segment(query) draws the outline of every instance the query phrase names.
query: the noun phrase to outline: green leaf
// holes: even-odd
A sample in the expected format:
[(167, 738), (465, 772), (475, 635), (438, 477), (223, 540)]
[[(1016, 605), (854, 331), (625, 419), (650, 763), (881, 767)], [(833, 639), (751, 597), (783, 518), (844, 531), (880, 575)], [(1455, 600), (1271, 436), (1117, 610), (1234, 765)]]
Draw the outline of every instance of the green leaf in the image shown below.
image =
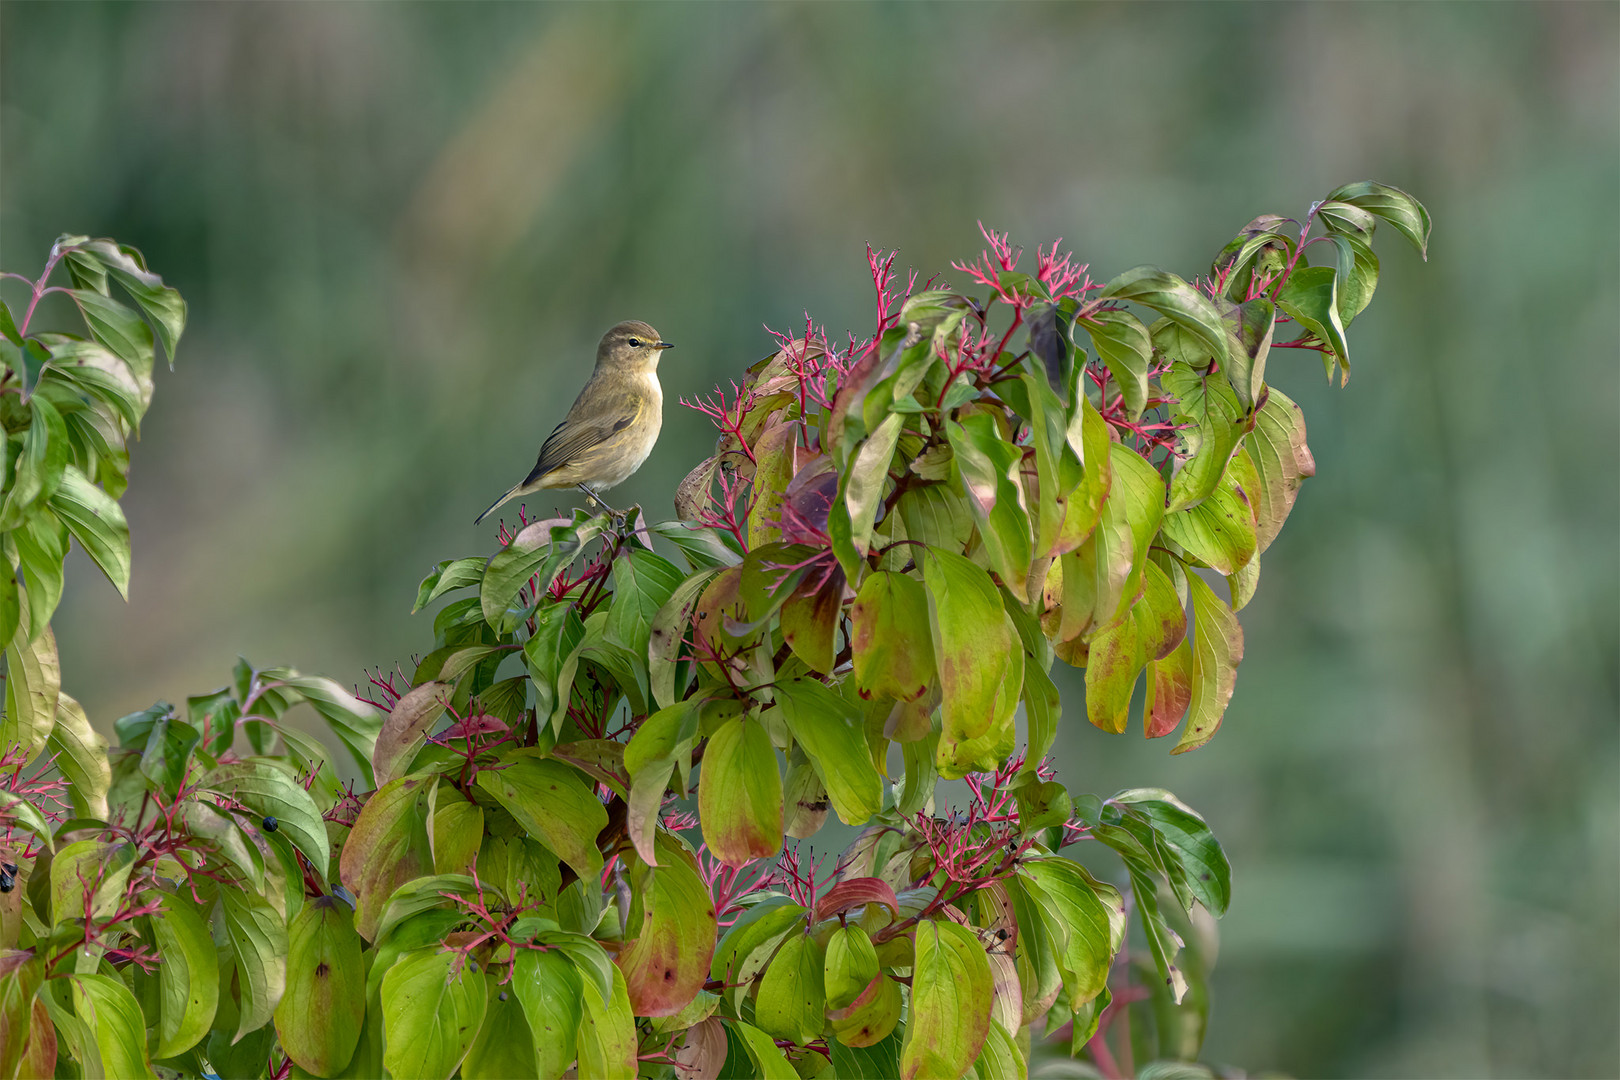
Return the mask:
[(1353, 236), (1335, 234), (1331, 238), (1336, 247), (1336, 262), (1338, 311), (1342, 324), (1347, 328), (1356, 316), (1367, 307), (1376, 288), (1379, 272), (1379, 262), (1368, 243), (1363, 239)]
[(1059, 947), (1058, 960), (1072, 1006), (1094, 999), (1107, 986), (1109, 968), (1124, 939), (1125, 921), (1123, 901), (1117, 890), (1096, 880), (1079, 864), (1059, 856), (1037, 856), (1022, 863), (1017, 871), (1027, 894), (1041, 914)]
[(226, 933), (235, 959), (241, 992), (240, 1017), (236, 1040), (270, 1022), (286, 988), (288, 937), (286, 924), (264, 896), (231, 886), (221, 886), (220, 893)]
[(54, 847), (53, 834), (50, 822), (36, 806), (21, 795), (9, 790), (0, 790), (0, 824), (7, 833), (20, 826), (34, 833), (48, 851)]
[(746, 533), (750, 549), (781, 541), (781, 511), (783, 496), (794, 474), (794, 462), (798, 425), (788, 421), (778, 421), (767, 426), (754, 444), (754, 473), (752, 483), (751, 503), (746, 520)]
[(449, 592), (481, 583), (488, 560), (479, 556), (439, 562), (420, 584), (416, 601), (412, 610), (414, 614)]
[(1256, 518), (1256, 553), (1263, 552), (1275, 538), (1291, 510), (1304, 479), (1315, 474), (1315, 462), (1307, 445), (1304, 419), (1298, 405), (1273, 387), (1257, 415), (1255, 429), (1246, 441), (1259, 482), (1252, 500)]
[(404, 775), (425, 743), (427, 735), (442, 716), (454, 690), (453, 684), (442, 681), (429, 681), (413, 687), (398, 700), (378, 733), (371, 759), (376, 784), (381, 787)]
[(1098, 354), (1102, 358), (1122, 396), (1129, 420), (1137, 420), (1144, 410), (1148, 392), (1148, 374), (1151, 366), (1153, 345), (1146, 327), (1134, 316), (1122, 310), (1101, 310), (1076, 322), (1076, 330), (1083, 328), (1089, 336)]
[(682, 764), (683, 789), (698, 734), (698, 703), (689, 699), (679, 702), (648, 717), (632, 736), (624, 751), (624, 765), (631, 779), (628, 807), (627, 832), (640, 857), (650, 865), (658, 865), (654, 842), (654, 834), (668, 785), (678, 763)]
[(579, 1067), (578, 1075), (610, 1080), (633, 1080), (638, 1070), (638, 1045), (634, 1016), (631, 1010), (622, 973), (615, 967), (612, 972), (613, 986), (611, 997), (604, 998), (593, 981), (584, 979), (582, 1001), (584, 1008), (577, 1038)]
[(843, 478), (843, 496), (851, 524), (851, 541), (858, 552), (864, 555), (869, 551), (876, 511), (888, 482), (895, 449), (905, 421), (903, 414), (894, 413), (887, 416), (861, 445)]
[(707, 978), (717, 939), (716, 912), (708, 885), (699, 873), (694, 859), (679, 842), (665, 833), (657, 836), (658, 866), (638, 865), (632, 873), (631, 887), (642, 903), (641, 926), (626, 928), (627, 939), (634, 933), (634, 940), (618, 957), (631, 1007), (636, 1016), (672, 1016), (681, 1012), (698, 994)]
[(63, 562), (69, 545), (69, 533), (54, 513), (47, 508), (36, 506), (25, 522), (9, 535), (15, 544), (26, 597), (19, 597), (19, 622), (26, 611), (30, 640), (36, 639), (47, 627), (61, 598), (64, 582)]
[(901, 1055), (901, 1076), (907, 1080), (920, 1076), (961, 1076), (979, 1055), (989, 1031), (993, 990), (992, 973), (982, 945), (971, 930), (951, 922), (926, 920), (917, 925), (910, 1014)]
[(841, 566), (834, 566), (826, 579), (818, 584), (813, 577), (800, 585), (781, 607), (779, 624), (785, 641), (792, 653), (814, 671), (827, 675), (832, 674), (835, 664), (835, 650), (847, 579)]
[(1178, 424), (1189, 425), (1181, 434), (1182, 464), (1171, 478), (1168, 513), (1198, 504), (1214, 490), (1241, 438), (1243, 410), (1228, 380), (1199, 374), (1187, 364), (1177, 363), (1161, 379), (1162, 387), (1179, 400), (1171, 408), (1171, 415)]
[(876, 571), (866, 577), (851, 609), (853, 663), (856, 682), (863, 697), (887, 697), (902, 701), (914, 701), (925, 695), (936, 678), (934, 651), (929, 622), (928, 595), (921, 583), (906, 574)]
[(139, 771), (150, 781), (153, 790), (163, 796), (166, 803), (175, 798), (190, 763), (191, 754), (201, 740), (201, 733), (188, 723), (167, 713), (157, 717), (145, 742)]
[(602, 873), (603, 857), (596, 845), (596, 837), (608, 823), (606, 810), (577, 771), (557, 761), (526, 757), (513, 760), (505, 769), (480, 771), (477, 782), (480, 788), (492, 795), (524, 828), (575, 870), (581, 879), (592, 882)]
[(128, 525), (117, 501), (95, 486), (77, 467), (69, 465), (64, 472), (61, 483), (48, 502), (91, 558), (126, 599), (130, 572), (130, 542)]
[(154, 1056), (160, 1059), (176, 1057), (192, 1048), (206, 1036), (215, 1018), (219, 995), (219, 969), (214, 943), (203, 912), (189, 899), (176, 893), (159, 893), (162, 912), (151, 920), (155, 944), (161, 957), (158, 971), (161, 1005)]
[(764, 968), (788, 934), (802, 931), (808, 913), (806, 908), (792, 902), (785, 896), (775, 895), (745, 909), (722, 938), (711, 962), (710, 976), (727, 984), (725, 992), (734, 1010), (739, 1010), (752, 983)]
[(220, 765), (205, 776), (198, 785), (234, 798), (260, 817), (275, 817), (280, 834), (286, 837), (322, 876), (331, 859), (327, 831), (320, 810), (309, 793), (287, 770), (263, 759), (250, 759)]
[(1202, 817), (1167, 790), (1156, 788), (1140, 788), (1121, 792), (1108, 801), (1126, 806), (1139, 813), (1150, 823), (1158, 838), (1160, 852), (1165, 859), (1168, 881), (1186, 908), (1194, 898), (1216, 917), (1224, 915), (1230, 902), (1231, 886), (1231, 869), (1224, 851)]
[(329, 678), (317, 676), (301, 676), (289, 669), (272, 669), (261, 673), (262, 677), (282, 681), (287, 691), (294, 691), (316, 710), (354, 755), (363, 780), (371, 784), (371, 760), (384, 715), (377, 707), (362, 701)]
[(755, 1067), (754, 1075), (763, 1080), (798, 1080), (799, 1075), (770, 1035), (759, 1028), (741, 1021), (729, 1021), (732, 1030), (736, 1032), (745, 1050)]
[[(438, 776), (424, 771), (391, 781), (370, 796), (344, 843), (340, 859), (340, 880), (355, 897), (356, 930), (367, 940), (374, 940), (384, 907), (398, 886), (431, 872), (432, 862), (426, 815), (426, 799)], [(480, 782), (491, 773), (479, 773)]]
[(698, 814), (705, 842), (713, 856), (728, 865), (740, 867), (753, 860), (771, 855), (781, 849), (783, 830), (783, 793), (778, 761), (769, 736), (758, 721), (745, 716), (722, 723), (708, 738), (699, 777)]
[(802, 1045), (819, 1036), (824, 1025), (826, 1003), (823, 984), (824, 952), (817, 940), (802, 931), (788, 935), (769, 963), (760, 982), (754, 1013), (754, 1023), (766, 1033)]
[[(1276, 307), (1267, 297), (1258, 297), (1226, 310), (1225, 318), (1231, 337), (1227, 377), (1245, 411), (1251, 410), (1264, 392), (1266, 364), (1274, 333)], [(1222, 299), (1223, 310), (1230, 303)]]
[(182, 804), (182, 819), (188, 832), (194, 840), (203, 841), (203, 847), (209, 854), (230, 862), (253, 889), (264, 889), (265, 859), (258, 847), (248, 840), (236, 816), (218, 809), (211, 800), (189, 799)]
[(1328, 347), (1330, 352), (1324, 352), (1324, 361), (1331, 381), (1336, 358), (1342, 386), (1347, 382), (1350, 368), (1347, 343), (1339, 311), (1338, 278), (1335, 267), (1301, 267), (1296, 268), (1277, 292), (1277, 304), (1286, 313)]
[(670, 707), (684, 695), (685, 686), (681, 683), (679, 657), (693, 611), (703, 591), (719, 570), (703, 569), (693, 573), (678, 585), (652, 619), (647, 652), (650, 689), (656, 702), (662, 707)]
[(140, 423), (151, 402), (154, 386), (150, 376), (138, 376), (127, 362), (99, 343), (57, 334), (40, 335), (40, 342), (48, 349), (51, 368), (76, 389), (104, 401), (131, 431), (139, 432)]
[(659, 611), (686, 577), (673, 563), (649, 550), (636, 548), (620, 554), (613, 563), (614, 593), (605, 629), (607, 640), (623, 647), (639, 659), (647, 656), (652, 624)]
[(466, 963), (452, 974), (452, 965), (458, 962), (458, 956), (435, 947), (413, 950), (400, 958), (382, 977), (381, 999), (386, 1037), (384, 1064), (391, 1076), (449, 1080), (466, 1056), (483, 1023), (486, 1006), (486, 986), (474, 963)]
[(83, 289), (67, 290), (79, 308), (93, 337), (127, 362), (138, 373), (150, 373), (154, 356), (154, 338), (151, 330), (138, 314), (127, 306), (97, 292)]
[(1194, 643), (1192, 653), (1191, 692), (1187, 725), (1182, 738), (1172, 752), (1179, 754), (1198, 748), (1208, 742), (1218, 728), (1234, 689), (1236, 669), (1243, 656), (1243, 635), (1241, 627), (1229, 608), (1197, 574), (1188, 574), (1187, 578), (1195, 623)]
[(864, 715), (856, 705), (813, 678), (783, 681), (776, 687), (777, 701), (790, 732), (811, 760), (827, 789), (832, 805), (841, 820), (850, 825), (864, 824), (882, 806), (882, 779), (875, 768), (864, 730)]
[[(95, 258), (104, 274), (89, 276), (99, 282), (98, 292), (106, 293), (105, 275), (109, 275), (129, 293), (156, 327), (172, 366), (175, 350), (186, 323), (187, 306), (176, 289), (164, 285), (161, 278), (147, 269), (143, 257), (137, 249), (105, 239), (85, 241), (68, 255), (71, 270), (85, 257)], [(75, 273), (76, 282), (81, 279)]]
[(1135, 302), (1156, 311), (1205, 344), (1223, 369), (1228, 365), (1227, 334), (1219, 313), (1212, 303), (1202, 292), (1175, 275), (1151, 266), (1140, 266), (1121, 273), (1110, 281), (1099, 295), (1104, 298)]
[(116, 978), (97, 974), (69, 975), (74, 1012), (93, 1033), (104, 1075), (119, 1078), (155, 1078), (146, 1049), (146, 1025), (139, 1006), (130, 990)]
[(1160, 976), (1168, 988), (1173, 1002), (1179, 1004), (1187, 992), (1188, 984), (1185, 975), (1174, 962), (1183, 942), (1166, 923), (1158, 903), (1157, 884), (1149, 872), (1147, 864), (1140, 858), (1127, 856), (1124, 860), (1131, 880), (1133, 896), (1139, 921)]
[(366, 974), (362, 956), (362, 940), (355, 931), (348, 906), (328, 895), (307, 903), (288, 928), (286, 992), (273, 1015), (282, 1050), (301, 1068), (318, 1076), (332, 1076), (343, 1070), (353, 1057), (364, 1026), (366, 1007)]
[(524, 648), (525, 661), (535, 688), (535, 709), (541, 728), (551, 724), (554, 731), (559, 730), (567, 708), (581, 651), (585, 643), (586, 631), (572, 604), (556, 603), (543, 605), (535, 611), (535, 629)]
[(564, 1074), (577, 1057), (576, 1040), (583, 1015), (583, 986), (579, 971), (571, 960), (560, 951), (519, 950), (514, 961), (510, 988), (519, 1003), (532, 1039), (532, 1067), (541, 1080), (555, 1080)]
[(1253, 558), (1257, 550), (1255, 505), (1260, 487), (1258, 474), (1249, 453), (1240, 446), (1231, 459), (1218, 485), (1206, 499), (1194, 506), (1166, 515), (1162, 525), (1164, 535), (1178, 544), (1201, 563), (1226, 575), (1235, 574)]
[(979, 530), (991, 566), (1020, 601), (1027, 601), (1026, 581), (1033, 552), (1030, 517), (1023, 501), (1023, 489), (1018, 480), (1023, 458), (1021, 450), (1000, 437), (993, 418), (982, 411), (965, 417), (960, 424), (953, 419), (946, 422), (946, 433), (954, 453), (953, 466)]
[(823, 981), (827, 1008), (841, 1010), (850, 1006), (880, 973), (878, 956), (868, 934), (860, 925), (847, 923), (835, 929), (827, 944), (824, 962)]
[(65, 693), (59, 693), (56, 720), (47, 741), (47, 748), (55, 757), (56, 765), (68, 783), (67, 792), (75, 817), (104, 820), (108, 817), (107, 795), (111, 782), (111, 771), (107, 756), (107, 739), (93, 728), (79, 703)]
[(837, 1047), (866, 1048), (888, 1043), (887, 1059), (889, 1066), (883, 1071), (869, 1074), (884, 1080), (899, 1074), (899, 1066), (897, 1040), (891, 1039), (902, 1013), (903, 1003), (899, 985), (886, 975), (878, 974), (850, 1006), (828, 1015), (835, 1036), (834, 1053)]
[(21, 451), (16, 458), (9, 490), (0, 513), (0, 528), (12, 529), (21, 525), (28, 510), (51, 497), (59, 487), (74, 455), (62, 414), (42, 395), (35, 394), (29, 401), (30, 423), (23, 435)]
[(1426, 208), (1417, 200), (1400, 189), (1370, 181), (1363, 181), (1342, 186), (1330, 193), (1327, 198), (1356, 206), (1386, 221), (1410, 241), (1426, 261), (1427, 245), (1432, 225)]
[(500, 634), (512, 633), (536, 607), (537, 597), (520, 602), (519, 593), (532, 577), (538, 580), (542, 594), (558, 572), (574, 560), (586, 545), (610, 528), (608, 515), (589, 517), (579, 511), (573, 522), (561, 523), (556, 520), (539, 521), (527, 526), (504, 548), (492, 557), (485, 572), (480, 593), (481, 608), (486, 622)]
[(961, 555), (929, 547), (923, 560), (924, 576), (928, 594), (931, 635), (943, 695), (942, 710), (943, 729), (948, 738), (963, 741), (982, 736), (997, 723), (996, 706), (1010, 669), (1015, 630), (1003, 611), (1001, 597), (986, 572)]
[[(461, 1080), (538, 1080), (536, 1040), (514, 984), (502, 985), (494, 975), (486, 974), (486, 1008), (485, 1019), (461, 1067)], [(572, 1061), (574, 1027), (570, 1027), (567, 1051)], [(554, 1052), (559, 1049), (552, 1035), (547, 1049)], [(564, 1065), (547, 1077), (561, 1077)]]
[(986, 1041), (974, 1068), (980, 1080), (1027, 1080), (1028, 1067), (1014, 1039), (998, 1021), (992, 1020)]
[(19, 628), (6, 647), (5, 714), (0, 719), (0, 750), (19, 746), (25, 755), (24, 764), (33, 761), (45, 746), (54, 727), (60, 692), (60, 668), (54, 635), (48, 626), (31, 642), (27, 632), (28, 597), (21, 596), (22, 612)]

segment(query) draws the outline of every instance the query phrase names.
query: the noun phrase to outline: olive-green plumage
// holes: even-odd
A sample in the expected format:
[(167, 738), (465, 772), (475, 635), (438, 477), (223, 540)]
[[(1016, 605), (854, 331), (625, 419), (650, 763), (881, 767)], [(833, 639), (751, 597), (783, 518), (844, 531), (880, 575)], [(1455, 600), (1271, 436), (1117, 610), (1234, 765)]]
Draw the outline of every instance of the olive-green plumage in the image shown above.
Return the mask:
[(562, 422), (545, 441), (531, 474), (500, 497), (474, 521), (477, 525), (508, 500), (540, 490), (577, 486), (593, 497), (631, 476), (649, 456), (661, 429), (662, 395), (656, 372), (662, 351), (673, 346), (662, 340), (655, 328), (638, 320), (616, 324), (600, 341), (594, 371)]

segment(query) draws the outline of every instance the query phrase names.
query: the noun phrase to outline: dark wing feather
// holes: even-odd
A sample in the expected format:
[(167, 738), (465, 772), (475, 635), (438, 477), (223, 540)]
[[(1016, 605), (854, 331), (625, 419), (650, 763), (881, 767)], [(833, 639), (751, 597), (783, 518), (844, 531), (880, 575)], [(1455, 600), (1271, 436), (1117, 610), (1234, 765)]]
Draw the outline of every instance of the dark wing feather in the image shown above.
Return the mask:
[(555, 470), (577, 461), (584, 455), (636, 421), (646, 404), (644, 396), (633, 392), (622, 392), (591, 400), (590, 416), (575, 416), (575, 412), (583, 412), (578, 404), (551, 434), (542, 446), (535, 467), (522, 483), (527, 486)]

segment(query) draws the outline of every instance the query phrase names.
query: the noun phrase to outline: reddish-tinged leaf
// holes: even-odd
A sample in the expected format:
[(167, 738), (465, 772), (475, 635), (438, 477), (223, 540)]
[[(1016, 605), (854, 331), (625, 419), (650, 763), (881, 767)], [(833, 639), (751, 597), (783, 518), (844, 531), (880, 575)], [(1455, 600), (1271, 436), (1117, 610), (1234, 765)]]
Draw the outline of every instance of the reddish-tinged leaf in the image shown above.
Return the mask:
[(643, 918), (640, 927), (629, 928), (636, 938), (618, 956), (632, 1008), (636, 1016), (671, 1016), (677, 1014), (697, 995), (707, 978), (717, 938), (717, 920), (710, 892), (685, 847), (668, 835), (659, 835), (655, 841), (660, 864), (655, 869), (639, 865), (635, 883), (642, 900)]
[(678, 1080), (717, 1080), (726, 1061), (728, 1049), (728, 1041), (723, 1023), (720, 1018), (711, 1016), (686, 1030), (683, 1045), (673, 1053), (674, 1068)]
[(356, 898), (355, 924), (360, 935), (371, 941), (386, 902), (400, 885), (432, 872), (433, 863), (424, 810), (428, 793), (438, 779), (436, 773), (424, 772), (396, 779), (371, 795), (346, 839), (340, 858), (340, 879)]
[(1188, 722), (1182, 738), (1172, 752), (1179, 754), (1198, 748), (1208, 742), (1218, 728), (1234, 689), (1236, 669), (1243, 656), (1243, 633), (1240, 624), (1229, 608), (1197, 574), (1187, 574), (1195, 624), (1191, 671), (1191, 698), (1188, 709)]
[(890, 572), (868, 574), (851, 609), (853, 659), (856, 682), (862, 697), (889, 697), (906, 703), (924, 697), (936, 677), (933, 640), (929, 628), (928, 594), (921, 583), (909, 575)]
[(1190, 640), (1186, 636), (1168, 656), (1147, 665), (1147, 694), (1144, 707), (1144, 724), (1146, 738), (1156, 738), (1168, 735), (1178, 726), (1190, 703), (1192, 692), (1191, 682), (1192, 652)]
[(841, 912), (869, 903), (881, 903), (890, 909), (897, 918), (900, 910), (893, 890), (884, 880), (874, 877), (844, 878), (818, 900), (815, 907), (814, 921), (818, 922)]
[(372, 757), (375, 782), (379, 788), (404, 775), (432, 727), (443, 713), (453, 688), (449, 683), (433, 681), (414, 687), (399, 700), (379, 731)]
[(744, 717), (723, 723), (707, 742), (700, 773), (698, 801), (704, 839), (710, 851), (725, 864), (739, 867), (754, 859), (774, 854), (781, 847), (783, 831), (783, 792), (777, 757), (769, 736), (757, 721)]
[(959, 554), (930, 548), (924, 562), (933, 645), (943, 694), (942, 715), (945, 735), (956, 742), (981, 737), (996, 724), (996, 703), (1010, 666), (1015, 637), (998, 593), (987, 572)]
[(993, 1001), (993, 978), (984, 948), (972, 931), (950, 922), (926, 920), (917, 925), (911, 1008), (901, 1054), (901, 1077), (961, 1076), (978, 1056), (989, 1031)]
[(871, 1046), (889, 1037), (897, 1025), (902, 1010), (902, 997), (898, 984), (881, 972), (847, 1008), (830, 1011), (827, 1015), (836, 1038), (844, 1045), (857, 1048)]
[(799, 427), (794, 423), (783, 421), (769, 426), (754, 444), (754, 470), (751, 506), (747, 518), (747, 535), (750, 548), (778, 541), (782, 534), (781, 508), (783, 495), (793, 477), (793, 448)]
[(810, 589), (802, 586), (782, 605), (780, 623), (784, 638), (794, 654), (820, 674), (831, 674), (834, 664), (836, 639), (846, 582), (846, 577), (841, 567), (835, 567), (818, 589)]

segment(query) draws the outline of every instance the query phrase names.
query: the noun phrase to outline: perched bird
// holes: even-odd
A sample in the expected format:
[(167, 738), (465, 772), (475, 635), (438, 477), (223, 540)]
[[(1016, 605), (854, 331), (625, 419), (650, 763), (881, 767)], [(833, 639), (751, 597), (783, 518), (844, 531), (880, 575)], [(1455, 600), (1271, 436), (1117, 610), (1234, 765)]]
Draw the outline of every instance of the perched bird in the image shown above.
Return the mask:
[(604, 335), (598, 347), (594, 371), (563, 420), (544, 442), (534, 468), (524, 480), (507, 491), (475, 520), (476, 525), (510, 499), (540, 490), (575, 486), (599, 503), (599, 493), (624, 481), (642, 465), (654, 447), (662, 425), (662, 394), (656, 371), (663, 350), (674, 347), (645, 322), (631, 320), (617, 324)]

